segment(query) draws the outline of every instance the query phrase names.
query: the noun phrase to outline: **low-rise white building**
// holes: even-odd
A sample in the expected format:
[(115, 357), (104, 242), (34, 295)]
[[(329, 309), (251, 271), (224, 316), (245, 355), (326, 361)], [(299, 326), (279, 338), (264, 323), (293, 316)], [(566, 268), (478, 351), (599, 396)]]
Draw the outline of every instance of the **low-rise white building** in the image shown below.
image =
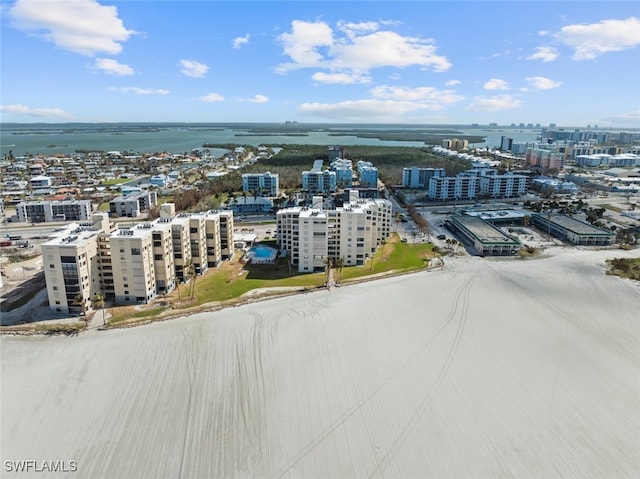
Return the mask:
[(92, 210), (92, 205), (90, 200), (71, 200), (37, 201), (21, 202), (16, 207), (16, 212), (19, 222), (28, 222), (35, 223), (59, 221), (88, 221), (91, 216)]

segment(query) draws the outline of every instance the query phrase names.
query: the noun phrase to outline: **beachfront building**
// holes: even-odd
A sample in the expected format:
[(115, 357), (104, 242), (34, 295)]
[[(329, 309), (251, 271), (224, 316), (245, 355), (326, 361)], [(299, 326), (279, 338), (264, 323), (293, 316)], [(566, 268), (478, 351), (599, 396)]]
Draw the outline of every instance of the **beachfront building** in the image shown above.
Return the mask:
[(233, 212), (226, 210), (217, 212), (219, 219), (220, 243), (220, 247), (221, 257), (223, 260), (232, 258), (234, 253), (234, 221)]
[(442, 177), (446, 176), (446, 172), (444, 168), (429, 168), (410, 167), (402, 169), (402, 186), (406, 188), (424, 189), (429, 187), (429, 180), (433, 177)]
[(172, 291), (176, 285), (175, 266), (174, 261), (171, 219), (161, 217), (150, 224), (152, 241), (153, 269), (155, 277), (156, 287), (157, 294), (166, 294)]
[(37, 201), (21, 202), (16, 207), (16, 211), (19, 222), (26, 222), (35, 223), (59, 221), (87, 221), (91, 218), (92, 209), (91, 200), (71, 200)]
[(113, 233), (109, 238), (111, 254), (111, 264), (113, 273), (115, 302), (119, 304), (130, 304), (147, 303), (156, 297), (156, 286), (154, 266), (154, 256), (152, 246), (152, 229), (149, 223), (142, 223), (128, 229), (120, 229)]
[(111, 226), (106, 213), (96, 213), (92, 217), (90, 222), (70, 224), (61, 232), (53, 238), (41, 245), (43, 267), (46, 284), (50, 310), (57, 312), (69, 314), (80, 314), (85, 313), (91, 309), (91, 298), (100, 291), (100, 284), (98, 280), (100, 272), (97, 250), (97, 239), (99, 235), (109, 233)]
[(191, 252), (189, 228), (189, 218), (185, 214), (172, 219), (171, 225), (172, 229), (172, 243), (176, 281), (180, 283), (186, 282), (190, 276), (189, 266), (191, 259)]
[(148, 302), (158, 295), (171, 292), (178, 283), (188, 281), (195, 274), (204, 274), (209, 267), (215, 267), (233, 255), (233, 214), (229, 211), (211, 211), (173, 216), (172, 204), (164, 204), (161, 210), (161, 217), (151, 222), (141, 222), (133, 226), (116, 230), (109, 222), (107, 213), (95, 214), (93, 224), (72, 225), (59, 236), (43, 245), (43, 254), (46, 272), (45, 276), (51, 309), (69, 313), (79, 313), (81, 306), (73, 304), (74, 298), (80, 294), (88, 301), (95, 293), (101, 293), (105, 298), (118, 304), (136, 304)]
[(299, 272), (311, 272), (324, 269), (328, 258), (342, 258), (344, 265), (362, 265), (389, 236), (391, 221), (391, 204), (388, 200), (378, 199), (359, 199), (355, 191), (349, 202), (336, 209), (323, 209), (321, 198), (314, 197), (310, 208), (304, 207), (285, 208), (277, 213), (278, 231), (277, 238), (280, 248), (286, 251), (292, 265), (297, 266)]
[(459, 176), (452, 177), (434, 177), (430, 178), (429, 182), (428, 199), (439, 201), (454, 200), (467, 200), (477, 198), (479, 179), (477, 176)]
[(125, 217), (136, 218), (143, 213), (147, 212), (152, 208), (157, 206), (157, 193), (154, 191), (137, 191), (130, 194), (119, 196), (109, 202), (109, 208), (110, 216), (115, 217)]
[(316, 160), (313, 165), (312, 170), (302, 172), (302, 191), (312, 194), (329, 194), (336, 191), (337, 187), (337, 179), (335, 171), (328, 170), (323, 170), (323, 160)]
[(279, 175), (268, 172), (263, 173), (246, 173), (242, 175), (242, 191), (250, 193), (259, 196), (269, 196), (273, 197), (278, 195), (279, 191)]
[(568, 215), (560, 214), (549, 214), (533, 213), (531, 217), (534, 225), (547, 234), (576, 245), (581, 245), (602, 246), (611, 245), (615, 239), (615, 235), (613, 232), (597, 227)]
[(521, 244), (515, 239), (502, 232), (501, 230), (490, 223), (476, 216), (460, 215), (453, 215), (450, 220), (450, 227), (462, 237), (465, 242), (473, 247), (476, 253), (481, 256), (508, 256), (517, 254)]

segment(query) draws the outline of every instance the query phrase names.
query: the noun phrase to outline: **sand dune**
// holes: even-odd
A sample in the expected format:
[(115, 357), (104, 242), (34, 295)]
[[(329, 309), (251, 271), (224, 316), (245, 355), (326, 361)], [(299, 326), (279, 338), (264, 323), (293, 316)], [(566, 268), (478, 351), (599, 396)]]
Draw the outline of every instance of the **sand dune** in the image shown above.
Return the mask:
[[(625, 253), (557, 249), (547, 257), (530, 261), (466, 258), (447, 263), (446, 269), (268, 301), (126, 330), (87, 333), (76, 337), (2, 337), (1, 455), (4, 473), (7, 460), (77, 460), (77, 478), (225, 478), (229, 477), (310, 478), (558, 478), (623, 478), (640, 476), (640, 288), (636, 283), (604, 275), (604, 259)], [(15, 477), (44, 477), (36, 472)]]

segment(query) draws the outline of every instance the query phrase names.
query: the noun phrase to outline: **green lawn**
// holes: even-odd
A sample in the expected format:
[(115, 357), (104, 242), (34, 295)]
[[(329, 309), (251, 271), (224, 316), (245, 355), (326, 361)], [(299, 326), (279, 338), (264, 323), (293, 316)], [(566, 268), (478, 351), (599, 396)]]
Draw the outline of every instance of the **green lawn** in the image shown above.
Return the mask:
[(418, 270), (428, 265), (428, 260), (434, 256), (431, 243), (401, 243), (396, 233), (382, 248), (376, 252), (372, 260), (368, 260), (366, 264), (361, 266), (344, 267), (341, 274), (342, 281), (345, 282), (366, 276), (394, 271), (408, 272)]
[[(175, 309), (186, 311), (208, 303), (231, 301), (238, 299), (247, 292), (261, 288), (293, 287), (311, 289), (323, 287), (326, 281), (326, 273), (301, 274), (294, 268), (289, 266), (286, 258), (280, 258), (276, 265), (259, 265), (241, 264), (239, 260), (240, 256), (236, 255), (235, 259), (223, 263), (217, 268), (212, 268), (204, 275), (195, 279), (195, 291), (191, 300), (191, 290), (194, 283), (184, 284), (162, 299), (168, 303), (159, 307), (157, 303), (143, 306), (141, 310), (133, 310), (129, 307), (113, 308), (110, 324), (115, 325), (126, 320), (135, 319), (151, 319), (166, 310), (170, 302)], [(432, 244), (426, 243), (402, 243), (395, 233), (384, 246), (377, 251), (373, 259), (373, 265), (370, 260), (363, 266), (343, 267), (342, 272), (334, 271), (334, 279), (344, 282), (352, 281), (363, 277), (391, 272), (408, 272), (418, 270), (428, 265), (428, 260), (433, 257)]]
[[(239, 272), (239, 268), (225, 267), (211, 271), (204, 276), (196, 278), (195, 291), (195, 300), (185, 306), (192, 307), (211, 302), (232, 300), (239, 297), (249, 291), (260, 288), (287, 287), (300, 287), (313, 288), (324, 285), (325, 274), (308, 274), (300, 275), (294, 270), (290, 276), (289, 269), (285, 260), (280, 260), (277, 265), (245, 265)], [(182, 299), (188, 298), (190, 284), (181, 285), (180, 295)], [(177, 291), (171, 295), (173, 299), (177, 299)]]
[(102, 182), (100, 186), (111, 186), (125, 183), (130, 181), (133, 179), (121, 178), (117, 178), (115, 179), (107, 180)]

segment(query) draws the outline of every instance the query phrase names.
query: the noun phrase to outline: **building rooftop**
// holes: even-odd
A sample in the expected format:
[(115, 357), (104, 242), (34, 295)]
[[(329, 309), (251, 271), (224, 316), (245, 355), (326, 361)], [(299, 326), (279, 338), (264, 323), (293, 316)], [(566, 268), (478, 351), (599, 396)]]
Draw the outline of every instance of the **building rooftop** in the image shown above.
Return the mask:
[(470, 233), (476, 237), (481, 243), (504, 243), (516, 245), (519, 244), (518, 242), (490, 224), (478, 217), (474, 216), (463, 215), (451, 218), (456, 221)]
[[(583, 235), (589, 235), (614, 234), (585, 222), (576, 219), (570, 216), (559, 214), (553, 214), (549, 216), (553, 223), (575, 233)], [(547, 218), (547, 216), (542, 214), (541, 217)]]

